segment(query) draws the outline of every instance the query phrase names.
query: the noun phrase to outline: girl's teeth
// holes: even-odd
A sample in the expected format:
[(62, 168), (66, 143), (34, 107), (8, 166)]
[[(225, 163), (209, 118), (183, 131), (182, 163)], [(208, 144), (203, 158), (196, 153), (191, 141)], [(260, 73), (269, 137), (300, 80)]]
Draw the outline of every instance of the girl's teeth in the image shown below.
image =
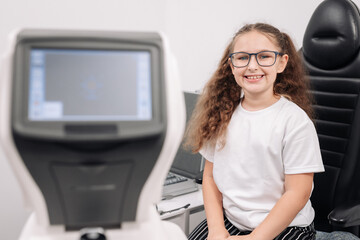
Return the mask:
[(246, 78), (251, 79), (258, 79), (262, 77), (260, 76), (249, 76)]

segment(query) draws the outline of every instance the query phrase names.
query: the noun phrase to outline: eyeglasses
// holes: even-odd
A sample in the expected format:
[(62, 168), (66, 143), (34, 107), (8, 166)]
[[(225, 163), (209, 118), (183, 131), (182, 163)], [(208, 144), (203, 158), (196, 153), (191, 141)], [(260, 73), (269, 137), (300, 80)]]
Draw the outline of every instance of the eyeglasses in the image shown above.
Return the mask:
[(239, 68), (246, 67), (249, 63), (252, 55), (254, 55), (257, 62), (259, 66), (265, 67), (269, 67), (275, 64), (278, 55), (283, 56), (284, 54), (279, 52), (273, 51), (260, 51), (262, 52), (254, 53), (239, 52), (231, 53), (229, 57), (233, 66)]

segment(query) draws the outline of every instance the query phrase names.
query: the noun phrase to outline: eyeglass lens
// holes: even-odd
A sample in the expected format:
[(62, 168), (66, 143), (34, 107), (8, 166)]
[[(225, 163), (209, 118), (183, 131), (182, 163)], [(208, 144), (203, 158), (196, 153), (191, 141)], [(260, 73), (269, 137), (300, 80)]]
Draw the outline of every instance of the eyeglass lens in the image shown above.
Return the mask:
[[(256, 58), (257, 63), (261, 66), (270, 66), (274, 64), (276, 59), (276, 53), (274, 52), (268, 51), (264, 51), (256, 54), (254, 54)], [(232, 64), (236, 67), (244, 67), (248, 65), (250, 61), (250, 54), (242, 52), (238, 52), (240, 53), (236, 53), (231, 56)]]

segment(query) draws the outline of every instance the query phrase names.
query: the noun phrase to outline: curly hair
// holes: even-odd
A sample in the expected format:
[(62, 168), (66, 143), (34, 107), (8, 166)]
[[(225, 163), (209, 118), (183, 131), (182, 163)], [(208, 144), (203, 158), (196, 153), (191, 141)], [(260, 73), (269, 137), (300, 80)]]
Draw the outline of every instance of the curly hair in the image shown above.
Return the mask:
[(269, 37), (280, 48), (280, 52), (288, 55), (289, 59), (286, 67), (283, 72), (278, 74), (273, 88), (274, 94), (283, 96), (295, 103), (304, 110), (311, 119), (313, 120), (312, 97), (309, 91), (309, 82), (301, 59), (289, 35), (268, 24), (262, 23), (257, 23), (253, 24), (248, 24), (241, 28), (234, 36), (226, 48), (221, 59), (217, 69), (205, 86), (202, 93), (199, 98), (194, 111), (187, 128), (185, 146), (191, 148), (193, 152), (198, 152), (206, 143), (214, 146), (219, 139), (220, 141), (220, 146), (224, 146), (225, 142), (226, 130), (233, 113), (240, 102), (242, 89), (236, 82), (231, 69), (229, 58), (230, 53), (232, 53), (237, 38), (241, 35), (252, 31), (256, 31)]

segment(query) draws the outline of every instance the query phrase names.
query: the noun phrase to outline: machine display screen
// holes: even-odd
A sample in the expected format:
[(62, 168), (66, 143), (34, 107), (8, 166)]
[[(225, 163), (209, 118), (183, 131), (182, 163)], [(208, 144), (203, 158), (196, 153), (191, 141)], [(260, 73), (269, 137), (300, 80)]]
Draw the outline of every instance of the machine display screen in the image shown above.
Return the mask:
[(60, 121), (64, 122), (73, 121), (146, 121), (152, 119), (151, 59), (150, 51), (134, 50), (98, 50), (42, 48), (32, 48), (30, 52), (29, 79), (28, 121)]

